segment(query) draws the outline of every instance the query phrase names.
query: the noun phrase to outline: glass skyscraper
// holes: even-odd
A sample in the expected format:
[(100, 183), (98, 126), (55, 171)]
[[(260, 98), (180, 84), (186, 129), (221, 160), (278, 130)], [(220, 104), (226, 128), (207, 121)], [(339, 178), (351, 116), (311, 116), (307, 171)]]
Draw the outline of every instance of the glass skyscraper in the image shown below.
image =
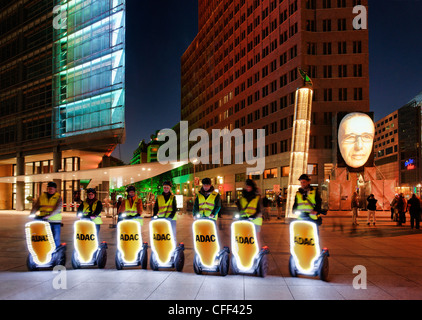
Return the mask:
[(124, 128), (125, 48), (125, 4), (123, 0), (103, 0), (91, 1), (74, 0), (70, 1), (57, 1), (61, 12), (65, 12), (67, 19), (61, 22), (66, 27), (54, 30), (53, 61), (53, 76), (54, 138), (58, 139), (81, 134), (88, 134), (94, 132), (120, 128)]
[[(111, 160), (110, 155), (119, 143), (123, 143), (125, 138), (125, 31), (126, 5), (125, 0), (24, 0), (6, 1), (0, 0), (0, 176), (4, 177), (53, 173), (60, 171), (76, 171), (108, 166)], [(46, 181), (33, 183), (20, 182), (0, 185), (0, 209), (22, 209), (31, 205), (27, 197), (38, 197), (46, 186)], [(81, 181), (56, 181), (60, 187), (64, 202), (71, 203), (73, 190), (80, 190)], [(107, 192), (108, 181), (103, 181), (100, 191)], [(89, 187), (98, 187), (91, 183)]]

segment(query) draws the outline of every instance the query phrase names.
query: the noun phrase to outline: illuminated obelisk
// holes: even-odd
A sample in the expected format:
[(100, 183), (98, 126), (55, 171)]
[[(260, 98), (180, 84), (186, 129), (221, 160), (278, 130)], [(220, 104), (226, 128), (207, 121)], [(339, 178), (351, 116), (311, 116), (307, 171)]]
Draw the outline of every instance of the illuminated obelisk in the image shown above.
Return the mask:
[(293, 127), (291, 150), (290, 163), (290, 169), (288, 187), (286, 206), (286, 217), (291, 218), (297, 217), (292, 210), (295, 199), (295, 195), (300, 186), (298, 179), (302, 174), (307, 173), (308, 156), (310, 135), (312, 101), (313, 93), (311, 80), (305, 72), (299, 69), (300, 73), (304, 80), (305, 85), (296, 91), (294, 120)]

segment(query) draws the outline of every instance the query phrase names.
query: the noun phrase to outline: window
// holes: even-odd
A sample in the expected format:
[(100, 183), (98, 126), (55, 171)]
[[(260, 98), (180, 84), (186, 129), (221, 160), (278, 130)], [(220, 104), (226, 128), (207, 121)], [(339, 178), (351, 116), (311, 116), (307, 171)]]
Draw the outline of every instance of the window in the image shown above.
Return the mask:
[(316, 164), (308, 164), (307, 167), (307, 174), (310, 175), (317, 175), (318, 173), (318, 165)]
[(284, 166), (286, 167), (282, 167), (281, 170), (282, 177), (288, 177), (290, 172), (290, 167), (288, 166)]
[(266, 169), (264, 172), (264, 179), (276, 178), (278, 177), (277, 172), (277, 168), (272, 168), (274, 169)]

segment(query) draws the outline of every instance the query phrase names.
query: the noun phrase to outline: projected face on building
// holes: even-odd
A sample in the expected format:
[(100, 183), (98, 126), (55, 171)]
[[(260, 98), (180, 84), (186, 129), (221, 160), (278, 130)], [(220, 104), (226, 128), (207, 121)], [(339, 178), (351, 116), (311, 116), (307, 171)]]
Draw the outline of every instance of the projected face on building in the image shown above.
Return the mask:
[(358, 168), (364, 166), (373, 151), (373, 143), (375, 132), (375, 128), (373, 120), (366, 114), (362, 113), (350, 113), (343, 118), (338, 129), (338, 136), (339, 148), (342, 156), (347, 165), (353, 168)]

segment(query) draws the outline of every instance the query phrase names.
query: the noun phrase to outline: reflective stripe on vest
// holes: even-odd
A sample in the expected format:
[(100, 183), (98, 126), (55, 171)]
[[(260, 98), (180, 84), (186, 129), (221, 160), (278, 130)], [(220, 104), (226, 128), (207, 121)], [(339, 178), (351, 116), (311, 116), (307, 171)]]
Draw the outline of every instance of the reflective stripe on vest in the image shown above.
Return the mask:
[[(240, 213), (241, 217), (249, 217), (255, 214), (257, 210), (260, 197), (258, 194), (255, 198), (248, 203), (247, 199), (243, 197), (240, 200), (241, 211)], [(262, 217), (256, 217), (252, 222), (257, 225), (260, 226), (262, 225)]]
[[(137, 196), (134, 196), (132, 206), (130, 205), (130, 201), (129, 199), (125, 199), (125, 211), (124, 213), (128, 216), (136, 216), (138, 215), (138, 212), (137, 207), (139, 199), (138, 200)], [(134, 220), (139, 222), (142, 226), (143, 224), (143, 218), (142, 216), (138, 216), (139, 217), (134, 218)]]
[[(216, 196), (218, 195), (218, 192), (214, 191), (208, 196), (207, 200), (201, 193), (198, 193), (198, 201), (200, 213), (201, 213), (207, 217), (211, 214), (214, 209)], [(217, 216), (213, 216), (215, 217), (213, 219), (217, 220)]]
[[(43, 193), (40, 197), (40, 209), (39, 207), (40, 215), (41, 217), (49, 215), (54, 209), (55, 208), (60, 197), (60, 193), (55, 193), (54, 195), (49, 198), (48, 199), (47, 193)], [(59, 208), (59, 212), (49, 217), (48, 216), (48, 221), (62, 221), (61, 208)]]
[[(172, 212), (173, 207), (173, 203), (174, 195), (171, 195), (166, 203), (164, 195), (159, 195), (157, 196), (158, 206), (158, 211), (157, 215), (160, 217), (169, 217)], [(177, 219), (177, 215), (175, 214), (173, 218), (173, 220), (176, 220)]]
[[(89, 206), (89, 205), (85, 200), (82, 205), (83, 205), (83, 215), (86, 216), (90, 213)], [(103, 223), (101, 217), (101, 212), (96, 218), (92, 220), (95, 224), (101, 224)], [(96, 212), (95, 211), (97, 207), (97, 203), (98, 205), (99, 200), (98, 200), (94, 202), (92, 206), (92, 212)]]
[(308, 194), (306, 199), (304, 201), (303, 196), (300, 192), (296, 192), (296, 201), (297, 205), (296, 210), (300, 211), (300, 212), (308, 215), (311, 219), (316, 220), (317, 220), (318, 216), (319, 215), (311, 214), (312, 210), (313, 211), (316, 204), (316, 189), (312, 189)]

